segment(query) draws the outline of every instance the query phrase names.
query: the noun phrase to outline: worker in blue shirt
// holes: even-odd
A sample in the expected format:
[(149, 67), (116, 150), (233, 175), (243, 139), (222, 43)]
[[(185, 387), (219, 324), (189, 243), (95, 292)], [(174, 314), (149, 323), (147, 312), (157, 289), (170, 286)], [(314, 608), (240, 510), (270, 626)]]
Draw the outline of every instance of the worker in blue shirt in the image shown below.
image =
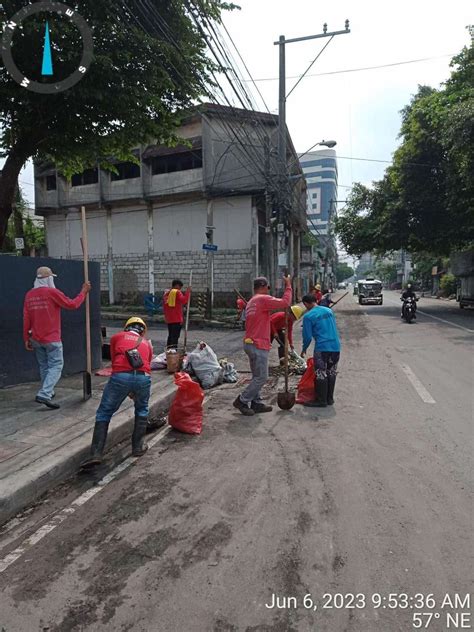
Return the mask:
[(334, 404), (334, 392), (336, 380), (338, 363), (340, 358), (340, 343), (334, 314), (331, 309), (316, 304), (316, 299), (313, 295), (309, 294), (303, 297), (302, 301), (307, 310), (303, 318), (303, 341), (302, 356), (304, 356), (313, 339), (315, 340), (314, 353), (315, 386), (316, 400), (305, 404), (306, 406), (323, 407)]

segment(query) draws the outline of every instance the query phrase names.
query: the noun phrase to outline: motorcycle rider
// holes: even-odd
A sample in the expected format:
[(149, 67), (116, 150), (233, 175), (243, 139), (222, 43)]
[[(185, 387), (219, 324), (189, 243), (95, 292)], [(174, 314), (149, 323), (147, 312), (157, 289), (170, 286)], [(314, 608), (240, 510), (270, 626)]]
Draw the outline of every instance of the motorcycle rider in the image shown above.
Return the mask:
[(406, 289), (402, 293), (400, 299), (402, 302), (401, 318), (404, 318), (405, 301), (410, 297), (413, 301), (414, 313), (413, 315), (416, 319), (416, 312), (417, 306), (416, 304), (417, 298), (411, 283), (408, 283)]

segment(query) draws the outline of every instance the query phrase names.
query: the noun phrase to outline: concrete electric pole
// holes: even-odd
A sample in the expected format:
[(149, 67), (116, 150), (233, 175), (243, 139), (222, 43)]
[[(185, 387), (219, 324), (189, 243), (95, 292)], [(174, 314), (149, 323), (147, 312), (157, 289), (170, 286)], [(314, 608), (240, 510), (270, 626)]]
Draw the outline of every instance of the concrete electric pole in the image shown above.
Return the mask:
[(283, 223), (288, 231), (287, 265), (290, 276), (293, 276), (293, 238), (291, 222), (291, 209), (292, 203), (289, 197), (289, 191), (288, 168), (286, 156), (287, 151), (286, 124), (286, 102), (288, 97), (315, 62), (317, 58), (313, 61), (287, 95), (286, 90), (286, 69), (285, 48), (286, 44), (321, 38), (332, 38), (337, 35), (347, 34), (350, 33), (349, 24), (349, 20), (345, 20), (345, 30), (331, 32), (327, 32), (327, 23), (323, 27), (323, 33), (296, 38), (286, 39), (282, 34), (274, 44), (279, 46), (279, 125), (278, 146), (279, 168), (279, 185), (278, 189), (279, 207), (279, 223)]

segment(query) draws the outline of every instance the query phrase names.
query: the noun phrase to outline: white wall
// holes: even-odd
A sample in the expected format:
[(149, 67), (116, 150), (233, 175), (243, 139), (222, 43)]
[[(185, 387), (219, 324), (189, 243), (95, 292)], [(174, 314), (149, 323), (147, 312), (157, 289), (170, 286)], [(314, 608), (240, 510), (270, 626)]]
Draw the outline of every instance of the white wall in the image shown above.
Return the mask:
[(64, 215), (60, 215), (56, 216), (50, 216), (45, 218), (45, 226), (48, 251), (48, 256), (55, 258), (66, 258), (66, 223)]
[[(154, 252), (192, 251), (202, 251), (202, 245), (206, 243), (207, 205), (206, 199), (179, 203), (173, 203), (155, 208), (153, 213), (154, 231)], [(218, 245), (219, 250), (243, 250), (250, 249), (252, 245), (252, 200), (250, 196), (231, 198), (219, 198), (214, 201), (214, 243)], [(118, 208), (112, 210), (113, 255), (144, 254), (148, 253), (147, 220), (147, 211), (143, 209), (138, 210)], [(64, 214), (46, 217), (46, 227), (49, 255), (55, 257), (81, 256), (82, 252), (80, 240), (82, 233), (80, 213), (70, 212), (67, 220)], [(90, 256), (107, 255), (107, 224), (105, 211), (87, 211), (87, 221)]]
[[(203, 200), (192, 202), (185, 202), (168, 206), (159, 207), (154, 209), (154, 248), (156, 252), (183, 251), (202, 251), (202, 243), (206, 243), (205, 229), (207, 222), (207, 202)], [(214, 201), (214, 243), (218, 245), (219, 250), (248, 249), (251, 247), (252, 220), (251, 213), (251, 196), (232, 198), (219, 198)]]
[[(82, 256), (81, 240), (82, 234), (82, 225), (80, 213), (71, 212), (66, 215), (62, 214), (60, 215), (46, 216), (45, 221), (48, 250), (49, 256), (62, 258)], [(87, 212), (87, 225), (89, 256), (107, 254), (106, 218), (105, 212), (101, 211)]]
[[(147, 211), (143, 210), (126, 211), (122, 209), (114, 209), (112, 212), (112, 229), (113, 251), (115, 255), (134, 253), (144, 254), (148, 252), (147, 221)], [(107, 254), (107, 242), (105, 238), (102, 253)]]

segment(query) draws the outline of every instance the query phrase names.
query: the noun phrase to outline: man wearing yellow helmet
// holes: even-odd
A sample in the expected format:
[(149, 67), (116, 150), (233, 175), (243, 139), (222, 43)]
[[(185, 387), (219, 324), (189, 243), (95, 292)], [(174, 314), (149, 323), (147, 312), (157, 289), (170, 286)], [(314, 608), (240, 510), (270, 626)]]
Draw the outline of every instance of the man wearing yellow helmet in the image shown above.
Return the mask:
[(106, 441), (110, 420), (127, 396), (131, 395), (135, 404), (135, 422), (132, 438), (132, 455), (141, 457), (147, 450), (144, 440), (147, 426), (151, 383), (151, 369), (150, 365), (153, 354), (151, 342), (144, 337), (147, 330), (146, 324), (140, 317), (132, 317), (126, 323), (123, 331), (111, 336), (110, 347), (112, 366), (112, 375), (104, 390), (101, 401), (96, 413), (96, 419), (92, 441), (90, 457), (82, 466), (91, 466), (101, 463)]
[[(277, 340), (278, 344), (278, 354), (281, 361), (284, 357), (284, 340), (286, 324), (286, 313), (281, 311), (273, 314), (270, 319), (271, 335), (272, 340)], [(288, 342), (291, 350), (294, 350), (293, 335), (293, 323), (302, 316), (305, 310), (297, 305), (295, 305), (290, 308), (290, 312), (288, 316)]]

